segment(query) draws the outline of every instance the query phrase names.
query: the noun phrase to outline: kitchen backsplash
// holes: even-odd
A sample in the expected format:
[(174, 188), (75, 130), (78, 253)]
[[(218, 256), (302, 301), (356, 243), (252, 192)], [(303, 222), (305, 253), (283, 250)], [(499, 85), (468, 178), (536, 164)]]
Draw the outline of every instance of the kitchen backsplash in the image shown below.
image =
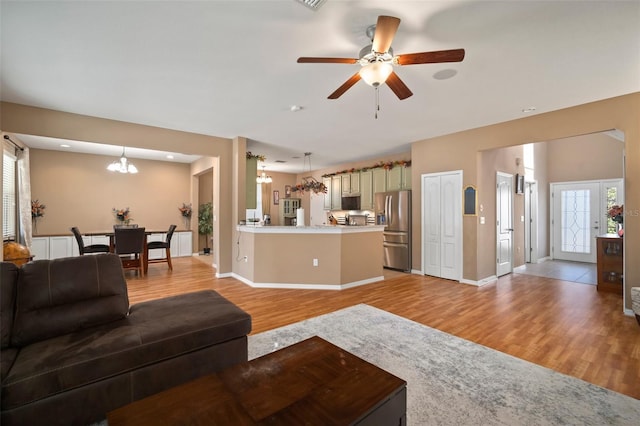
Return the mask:
[(352, 218), (356, 225), (364, 225), (366, 220), (367, 225), (375, 225), (375, 216), (374, 211), (368, 210), (338, 210), (336, 211), (326, 212), (327, 218), (326, 224), (330, 223), (329, 222), (329, 216), (333, 216), (337, 220), (339, 225), (346, 225), (348, 216)]

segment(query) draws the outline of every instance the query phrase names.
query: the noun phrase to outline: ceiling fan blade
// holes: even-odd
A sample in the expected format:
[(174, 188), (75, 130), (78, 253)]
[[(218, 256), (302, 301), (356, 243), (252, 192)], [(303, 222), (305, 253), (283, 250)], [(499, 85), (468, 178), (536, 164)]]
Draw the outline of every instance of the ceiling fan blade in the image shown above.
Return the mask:
[(329, 94), (328, 99), (336, 99), (338, 98), (354, 85), (361, 79), (359, 72), (358, 72), (351, 77), (335, 91), (330, 95)]
[(372, 51), (379, 53), (385, 53), (389, 50), (401, 20), (395, 17), (380, 15), (378, 19), (375, 30), (372, 46)]
[(448, 50), (425, 52), (397, 55), (397, 64), (402, 65), (422, 64), (431, 63), (456, 62), (460, 62), (464, 59), (465, 53), (465, 49), (455, 49), (451, 50)]
[(297, 63), (333, 63), (350, 64), (354, 64), (359, 60), (351, 58), (332, 58), (310, 57), (301, 57), (297, 59)]
[(400, 100), (405, 99), (413, 95), (413, 94), (403, 81), (399, 78), (395, 72), (392, 72), (387, 79), (386, 83), (389, 87), (396, 95)]

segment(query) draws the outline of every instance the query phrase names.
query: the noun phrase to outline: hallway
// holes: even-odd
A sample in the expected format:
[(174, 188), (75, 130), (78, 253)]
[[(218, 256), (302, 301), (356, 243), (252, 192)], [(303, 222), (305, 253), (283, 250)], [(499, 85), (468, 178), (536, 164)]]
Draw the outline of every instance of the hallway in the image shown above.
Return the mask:
[(549, 260), (538, 264), (527, 263), (521, 266), (514, 268), (514, 273), (544, 277), (585, 284), (597, 285), (597, 269), (595, 263), (587, 263), (558, 260)]

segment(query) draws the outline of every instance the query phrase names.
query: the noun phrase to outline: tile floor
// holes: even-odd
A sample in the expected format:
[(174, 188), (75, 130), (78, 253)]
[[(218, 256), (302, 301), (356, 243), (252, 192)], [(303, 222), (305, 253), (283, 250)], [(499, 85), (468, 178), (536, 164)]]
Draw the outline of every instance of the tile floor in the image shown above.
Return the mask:
[(551, 278), (593, 285), (597, 285), (597, 269), (595, 263), (587, 263), (557, 260), (549, 260), (543, 262), (534, 264), (528, 263), (513, 269), (514, 273), (525, 274)]

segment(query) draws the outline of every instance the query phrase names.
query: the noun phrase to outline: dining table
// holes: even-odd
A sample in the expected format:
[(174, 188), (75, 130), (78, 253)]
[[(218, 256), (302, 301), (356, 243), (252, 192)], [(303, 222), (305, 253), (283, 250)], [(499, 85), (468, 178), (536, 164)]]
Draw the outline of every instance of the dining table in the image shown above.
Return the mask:
[[(109, 237), (109, 251), (114, 254), (115, 250), (115, 234), (114, 229), (110, 231), (100, 232), (91, 232), (83, 233), (84, 236), (105, 236)], [(141, 257), (143, 264), (144, 274), (146, 275), (148, 268), (147, 247), (148, 242), (146, 237), (144, 240), (143, 252), (141, 253)], [(150, 234), (158, 234), (167, 233), (166, 229), (164, 230), (145, 230), (145, 234), (147, 238)]]

